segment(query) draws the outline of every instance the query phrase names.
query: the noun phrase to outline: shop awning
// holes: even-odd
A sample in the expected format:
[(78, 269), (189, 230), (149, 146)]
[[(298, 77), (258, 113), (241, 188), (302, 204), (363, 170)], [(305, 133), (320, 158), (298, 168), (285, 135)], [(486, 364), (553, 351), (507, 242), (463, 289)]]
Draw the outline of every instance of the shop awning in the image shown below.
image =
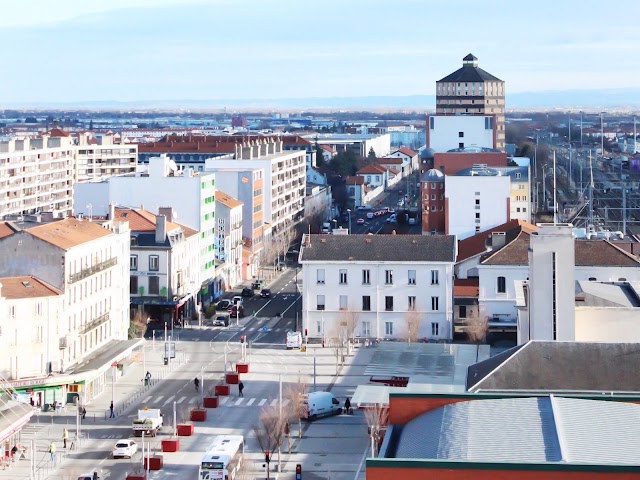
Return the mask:
[(8, 438), (20, 430), (30, 419), (33, 414), (33, 410), (30, 406), (14, 401), (6, 394), (2, 394), (0, 397), (0, 442), (4, 442)]

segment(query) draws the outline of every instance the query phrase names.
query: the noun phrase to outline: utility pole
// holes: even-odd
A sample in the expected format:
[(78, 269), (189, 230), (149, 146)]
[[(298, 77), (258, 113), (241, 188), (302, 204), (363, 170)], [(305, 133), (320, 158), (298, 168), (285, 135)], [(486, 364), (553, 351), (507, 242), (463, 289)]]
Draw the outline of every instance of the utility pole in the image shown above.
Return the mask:
[(580, 143), (581, 149), (583, 146), (583, 111), (580, 111)]
[(604, 159), (604, 137), (603, 118), (604, 112), (601, 112), (601, 158)]
[(572, 189), (571, 185), (572, 183), (572, 153), (571, 132), (571, 118), (569, 115), (569, 133), (568, 137), (569, 141), (569, 190), (571, 193)]
[(633, 149), (633, 150), (634, 155), (637, 151), (636, 141), (637, 137), (636, 126), (636, 116), (634, 115), (633, 119), (634, 125), (633, 138), (634, 136)]
[(591, 176), (589, 186), (589, 203), (588, 218), (588, 222), (587, 226), (593, 227), (593, 200), (594, 202), (593, 195), (593, 178), (592, 161), (591, 148), (589, 154), (589, 160), (590, 170)]

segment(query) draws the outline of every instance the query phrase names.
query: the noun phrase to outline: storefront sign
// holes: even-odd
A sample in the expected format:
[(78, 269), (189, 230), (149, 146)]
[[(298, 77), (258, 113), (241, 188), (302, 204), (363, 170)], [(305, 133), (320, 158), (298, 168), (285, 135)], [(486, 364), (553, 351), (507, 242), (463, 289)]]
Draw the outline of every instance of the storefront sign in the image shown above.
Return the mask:
[(46, 384), (49, 379), (47, 378), (43, 378), (39, 379), (33, 379), (18, 381), (4, 382), (5, 387), (17, 388), (26, 386), (30, 386), (41, 385)]

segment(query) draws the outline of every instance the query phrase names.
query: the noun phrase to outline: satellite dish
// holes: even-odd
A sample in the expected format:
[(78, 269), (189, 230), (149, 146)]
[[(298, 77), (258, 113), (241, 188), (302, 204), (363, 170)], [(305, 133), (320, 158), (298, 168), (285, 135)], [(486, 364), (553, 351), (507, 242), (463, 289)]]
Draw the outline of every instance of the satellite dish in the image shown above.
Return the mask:
[(168, 164), (169, 169), (174, 172), (175, 172), (178, 170), (176, 162), (174, 160), (170, 160)]

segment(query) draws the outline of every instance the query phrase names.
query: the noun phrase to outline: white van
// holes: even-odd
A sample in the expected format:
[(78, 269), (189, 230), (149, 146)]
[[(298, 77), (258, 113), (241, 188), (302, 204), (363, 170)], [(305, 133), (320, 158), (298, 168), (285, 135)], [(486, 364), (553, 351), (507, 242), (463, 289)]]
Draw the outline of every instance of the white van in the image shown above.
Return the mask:
[(319, 391), (304, 395), (303, 399), (305, 416), (303, 418), (310, 420), (314, 420), (320, 417), (340, 414), (342, 410), (339, 402), (331, 392)]
[(286, 349), (301, 348), (302, 346), (302, 337), (301, 332), (288, 331), (286, 337)]

